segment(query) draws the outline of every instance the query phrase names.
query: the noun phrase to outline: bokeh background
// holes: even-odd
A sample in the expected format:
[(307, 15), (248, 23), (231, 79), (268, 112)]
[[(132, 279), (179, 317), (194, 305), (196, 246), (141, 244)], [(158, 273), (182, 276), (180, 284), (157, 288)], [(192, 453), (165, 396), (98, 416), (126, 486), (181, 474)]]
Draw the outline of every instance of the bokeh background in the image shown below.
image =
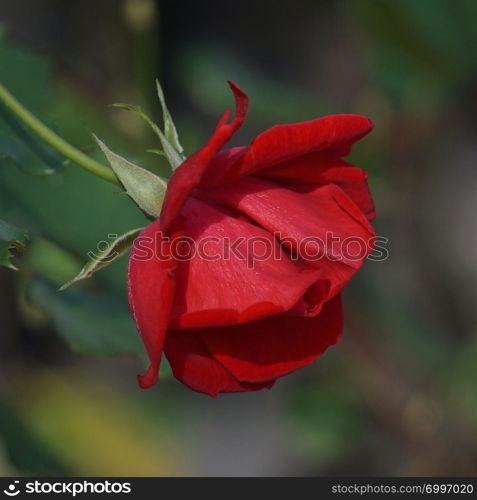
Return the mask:
[(274, 390), (212, 398), (189, 391), (163, 369), (163, 382), (148, 391), (138, 389), (134, 375), (144, 370), (144, 354), (125, 302), (125, 258), (97, 274), (93, 280), (58, 294), (55, 289), (74, 275), (100, 240), (147, 223), (131, 201), (114, 187), (68, 163), (40, 144), (25, 141), (24, 132), (0, 120), (0, 218), (29, 231), (30, 238), (23, 256), (13, 259), (20, 271), (0, 268), (0, 475), (254, 476), (307, 475), (477, 475), (477, 340), (476, 319), (477, 238), (475, 228), (477, 205), (477, 2), (470, 0), (221, 1), (85, 0), (70, 3), (59, 0), (1, 0), (0, 5), (0, 80), (31, 110), (69, 141), (100, 159), (89, 132), (94, 131), (116, 151), (164, 176), (169, 171), (160, 158), (144, 151), (158, 146), (155, 138), (136, 116), (108, 105), (118, 101), (138, 104), (159, 120), (160, 113), (153, 78), (160, 77), (188, 155), (205, 142), (222, 110), (232, 103), (225, 80), (234, 80), (252, 96), (249, 118), (233, 143), (247, 142), (259, 132), (276, 123), (311, 119), (327, 113), (352, 112), (367, 115), (377, 124), (373, 133), (355, 148), (350, 160), (368, 170), (378, 212), (377, 233), (389, 239), (389, 260), (368, 263), (345, 292), (346, 330), (343, 341), (314, 364), (277, 383)]

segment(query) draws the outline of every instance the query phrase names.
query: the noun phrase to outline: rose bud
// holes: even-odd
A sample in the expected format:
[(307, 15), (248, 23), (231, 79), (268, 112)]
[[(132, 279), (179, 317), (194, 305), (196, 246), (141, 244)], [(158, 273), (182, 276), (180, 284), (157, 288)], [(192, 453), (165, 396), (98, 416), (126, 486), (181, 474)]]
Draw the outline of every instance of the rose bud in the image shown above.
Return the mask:
[(239, 88), (230, 82), (236, 103), (236, 115), (229, 123), (229, 110), (224, 114), (207, 144), (181, 164), (170, 177), (160, 217), (145, 228), (136, 240), (130, 255), (128, 274), (128, 288), (131, 310), (150, 359), (150, 366), (146, 374), (138, 377), (141, 387), (150, 387), (157, 382), (161, 357), (164, 351), (176, 378), (192, 389), (214, 396), (222, 392), (252, 391), (271, 387), (277, 379), (311, 363), (340, 338), (343, 325), (340, 292), (371, 252), (375, 234), (369, 222), (375, 214), (364, 171), (344, 161), (354, 143), (371, 131), (373, 123), (363, 116), (347, 114), (329, 116), (295, 124), (277, 125), (260, 134), (247, 146), (221, 150), (245, 120), (249, 97)]

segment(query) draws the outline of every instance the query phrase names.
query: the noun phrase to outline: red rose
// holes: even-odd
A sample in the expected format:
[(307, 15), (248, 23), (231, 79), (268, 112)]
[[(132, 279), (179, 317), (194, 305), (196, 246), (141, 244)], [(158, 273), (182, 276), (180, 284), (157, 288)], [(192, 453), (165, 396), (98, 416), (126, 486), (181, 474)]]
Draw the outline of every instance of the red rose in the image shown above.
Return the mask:
[(149, 225), (135, 242), (129, 259), (128, 284), (130, 306), (151, 363), (147, 373), (139, 378), (140, 387), (149, 387), (157, 382), (159, 365), (163, 350), (170, 363), (175, 377), (194, 390), (215, 396), (221, 392), (250, 391), (272, 386), (276, 379), (312, 362), (340, 337), (342, 330), (342, 312), (339, 292), (363, 263), (372, 246), (374, 232), (369, 223), (375, 214), (364, 171), (340, 159), (349, 154), (352, 144), (368, 133), (373, 127), (371, 120), (358, 115), (333, 115), (301, 123), (275, 126), (256, 137), (249, 146), (220, 151), (244, 121), (248, 105), (248, 96), (234, 84), (230, 83), (236, 102), (236, 117), (229, 123), (230, 110), (224, 114), (207, 145), (191, 156), (179, 166), (170, 179), (160, 218)]

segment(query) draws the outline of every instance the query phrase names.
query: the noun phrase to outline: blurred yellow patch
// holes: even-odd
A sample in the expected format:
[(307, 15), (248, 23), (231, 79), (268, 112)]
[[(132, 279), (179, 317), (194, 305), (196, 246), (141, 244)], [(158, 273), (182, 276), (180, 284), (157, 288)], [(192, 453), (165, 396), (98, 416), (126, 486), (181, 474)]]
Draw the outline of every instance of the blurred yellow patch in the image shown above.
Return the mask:
[(22, 396), (15, 401), (15, 406), (32, 429), (52, 450), (58, 454), (74, 475), (93, 476), (164, 476), (179, 475), (174, 457), (175, 451), (160, 422), (156, 422), (153, 429), (144, 408), (131, 405), (131, 399), (111, 392), (108, 387), (95, 380), (57, 372), (40, 372), (18, 382), (15, 393)]

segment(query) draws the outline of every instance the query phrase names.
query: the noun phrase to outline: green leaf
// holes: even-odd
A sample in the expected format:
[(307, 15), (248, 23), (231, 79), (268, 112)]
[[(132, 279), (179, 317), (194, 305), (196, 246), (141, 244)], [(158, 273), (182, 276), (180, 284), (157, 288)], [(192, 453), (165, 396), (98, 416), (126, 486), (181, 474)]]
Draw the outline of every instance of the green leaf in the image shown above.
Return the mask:
[(166, 104), (164, 94), (162, 88), (158, 79), (156, 79), (156, 84), (158, 96), (160, 101), (163, 113), (164, 130), (164, 134), (166, 138), (178, 153), (183, 153), (183, 148), (179, 141), (178, 133)]
[(175, 149), (173, 145), (169, 141), (161, 130), (139, 107), (123, 103), (116, 103), (112, 106), (130, 111), (135, 113), (146, 121), (157, 136), (161, 142), (165, 155), (172, 169), (173, 170), (179, 166), (185, 159), (183, 155)]
[(138, 228), (116, 237), (113, 241), (97, 254), (90, 252), (89, 255), (90, 259), (77, 275), (71, 280), (64, 284), (58, 291), (62, 291), (78, 281), (89, 278), (96, 272), (112, 263), (115, 260), (126, 252), (130, 247), (143, 228)]
[[(23, 104), (46, 122), (44, 115), (51, 116), (51, 105), (49, 83), (51, 68), (50, 62), (45, 58), (13, 45), (4, 36), (0, 38), (0, 65), (2, 69), (2, 84), (14, 90), (16, 95)], [(47, 176), (60, 169), (62, 158), (51, 148), (27, 130), (5, 106), (0, 106), (0, 167), (10, 164), (19, 168), (23, 173), (36, 176)], [(34, 75), (35, 85), (31, 81), (31, 75)]]
[(9, 164), (14, 166), (24, 174), (38, 176), (44, 176), (53, 174), (55, 171), (52, 167), (42, 162), (38, 161), (38, 158), (30, 151), (17, 139), (2, 133), (0, 137), (0, 168)]
[(111, 356), (127, 353), (136, 354), (145, 359), (144, 349), (130, 316), (127, 305), (124, 300), (109, 292), (93, 292), (73, 288), (59, 294), (53, 284), (40, 280), (36, 280), (29, 285), (29, 298), (33, 304), (45, 310), (49, 315), (57, 331), (74, 351), (83, 354), (98, 356)]
[(167, 187), (166, 182), (151, 172), (130, 162), (124, 158), (110, 150), (101, 140), (94, 136), (98, 144), (129, 195), (144, 212), (157, 218), (160, 214), (163, 200)]
[(22, 124), (4, 107), (0, 105), (0, 163), (12, 162), (21, 172), (29, 175), (40, 176), (45, 176), (50, 175), (63, 168), (63, 158), (43, 141), (33, 134)]
[(4, 221), (0, 219), (0, 265), (15, 270), (19, 270), (9, 261), (12, 257), (11, 250), (22, 251), (25, 247), (27, 235), (26, 231), (8, 224)]

